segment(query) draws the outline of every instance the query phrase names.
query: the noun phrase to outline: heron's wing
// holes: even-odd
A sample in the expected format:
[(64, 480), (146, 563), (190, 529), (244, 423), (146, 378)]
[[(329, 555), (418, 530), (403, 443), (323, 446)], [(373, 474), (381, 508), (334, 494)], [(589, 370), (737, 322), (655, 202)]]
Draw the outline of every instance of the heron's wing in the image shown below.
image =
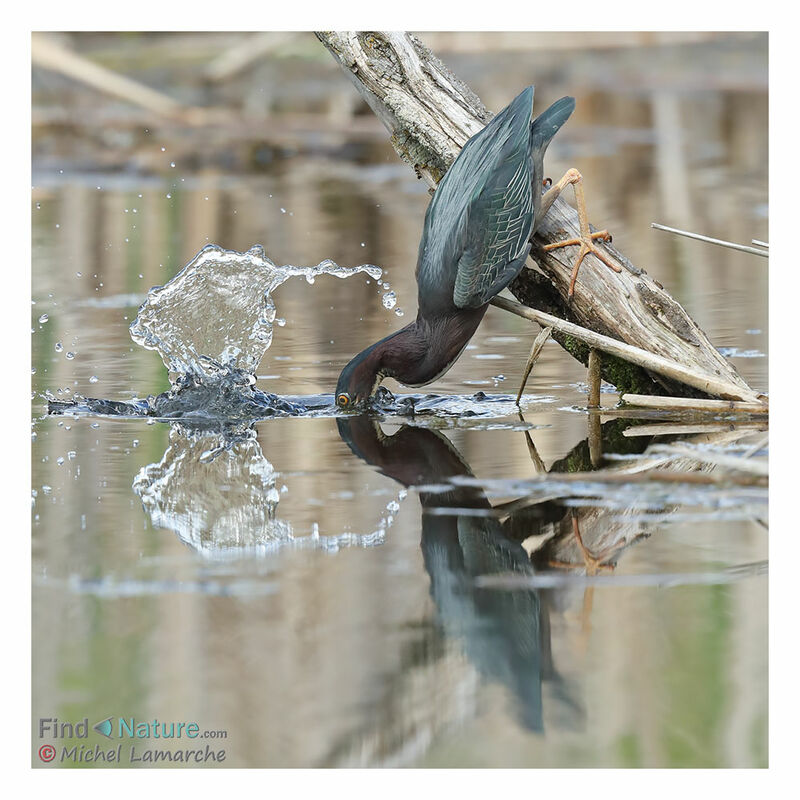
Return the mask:
[(485, 304), (513, 280), (522, 268), (530, 249), (529, 241), (533, 226), (534, 210), (530, 154), (526, 147), (524, 151), (518, 151), (495, 168), (484, 186), (466, 209), (461, 223), (459, 236), (461, 244), (453, 295), (454, 304), (461, 308), (475, 308)]

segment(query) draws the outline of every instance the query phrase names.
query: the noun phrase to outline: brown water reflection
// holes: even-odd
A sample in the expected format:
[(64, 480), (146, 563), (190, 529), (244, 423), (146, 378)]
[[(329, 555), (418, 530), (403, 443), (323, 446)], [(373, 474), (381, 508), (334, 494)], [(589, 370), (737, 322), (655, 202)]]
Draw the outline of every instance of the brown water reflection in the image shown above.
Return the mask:
[[(505, 629), (515, 616), (489, 612), (477, 629), (457, 631), (441, 605), (453, 573), (434, 569), (425, 525), (454, 518), (421, 516), (415, 489), (402, 499), (399, 484), (353, 455), (331, 419), (273, 419), (256, 424), (257, 448), (276, 473), (264, 484), (279, 494), (277, 518), (296, 538), (374, 534), (392, 516), (377, 546), (341, 546), (336, 553), (302, 545), (221, 558), (180, 537), (132, 487), (138, 476), (187, 444), (178, 431), (145, 421), (54, 417), (35, 422), (33, 448), (34, 716), (188, 719), (229, 732), (227, 765), (749, 766), (766, 764), (766, 577), (719, 585), (595, 588), (589, 606), (583, 587), (523, 594), (539, 610), (523, 616), (539, 638), (521, 667), (512, 657), (528, 640)], [(119, 400), (168, 388), (158, 355), (135, 348), (126, 331), (147, 288), (165, 281), (209, 241), (242, 251), (260, 241), (276, 263), (374, 263), (384, 268), (406, 317), (399, 319), (380, 305), (378, 288), (366, 279), (290, 281), (276, 292), (277, 314), (285, 319), (259, 369), (261, 389), (284, 394), (331, 392), (340, 368), (354, 354), (415, 314), (413, 267), (428, 195), (364, 118), (357, 139), (321, 115), (318, 139), (284, 131), (271, 143), (269, 120), (233, 143), (216, 132), (197, 150), (167, 125), (131, 130), (124, 148), (99, 135), (92, 147), (76, 128), (38, 128), (33, 142), (33, 391), (69, 390)], [(495, 109), (535, 76), (538, 104), (574, 93), (578, 110), (548, 151), (548, 175), (577, 165), (584, 174), (591, 218), (613, 230), (618, 247), (670, 289), (718, 345), (767, 354), (767, 266), (758, 259), (650, 230), (652, 220), (734, 240), (767, 239), (766, 39), (743, 34), (706, 43), (572, 53), (568, 59), (541, 53), (444, 53), (445, 60)], [(619, 557), (619, 574), (713, 570), (766, 558), (766, 531), (752, 519), (663, 521)], [(550, 343), (528, 388), (544, 398), (525, 412), (538, 454), (549, 469), (587, 436), (581, 386), (586, 374)], [(463, 358), (434, 388), (442, 393), (514, 392), (531, 343), (531, 327), (493, 308)], [(535, 473), (524, 431), (453, 426), (445, 434), (473, 474), (487, 479), (532, 477)], [(263, 67), (283, 93), (302, 80), (310, 96), (344, 97), (351, 89), (325, 61), (275, 60)], [(733, 361), (752, 386), (767, 390), (767, 355)], [(229, 498), (246, 484), (232, 454), (231, 487), (203, 485), (207, 497)], [(520, 713), (520, 686), (542, 692), (533, 711)]]

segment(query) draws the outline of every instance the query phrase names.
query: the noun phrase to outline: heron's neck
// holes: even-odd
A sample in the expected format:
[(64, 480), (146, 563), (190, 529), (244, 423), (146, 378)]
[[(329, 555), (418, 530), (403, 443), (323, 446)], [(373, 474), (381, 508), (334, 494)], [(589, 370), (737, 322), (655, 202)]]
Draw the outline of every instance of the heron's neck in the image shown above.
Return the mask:
[(431, 318), (418, 317), (416, 321), (373, 346), (369, 356), (375, 368), (376, 375), (392, 377), (404, 384), (412, 387), (426, 385), (444, 374), (455, 362), (474, 333), (486, 310), (486, 306), (477, 309), (463, 310), (454, 315)]

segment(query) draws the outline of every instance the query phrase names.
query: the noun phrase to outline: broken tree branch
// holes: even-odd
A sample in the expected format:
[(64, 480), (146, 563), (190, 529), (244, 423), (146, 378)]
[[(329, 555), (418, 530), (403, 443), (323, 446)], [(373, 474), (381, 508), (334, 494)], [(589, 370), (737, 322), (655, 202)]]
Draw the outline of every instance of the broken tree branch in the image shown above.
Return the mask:
[[(755, 392), (732, 383), (689, 368), (681, 364), (611, 338), (546, 313), (521, 305), (503, 297), (495, 297), (489, 302), (493, 305), (582, 341), (591, 347), (610, 354), (708, 394), (733, 400), (747, 400), (749, 405), (764, 408)], [(652, 398), (654, 406), (663, 407), (662, 397)], [(731, 403), (720, 403), (728, 409)], [(623, 395), (623, 397), (640, 397), (637, 395)]]
[[(531, 254), (544, 276), (528, 268), (508, 288), (527, 306), (543, 308), (606, 337), (616, 339), (685, 367), (690, 373), (707, 375), (706, 388), (687, 388), (680, 378), (671, 379), (661, 372), (654, 375), (613, 358), (603, 358), (603, 378), (622, 391), (680, 394), (714, 394), (714, 382), (718, 380), (726, 398), (756, 400), (756, 395), (726, 360), (721, 356), (685, 310), (655, 281), (607, 242), (600, 245), (624, 272), (610, 276), (607, 267), (591, 255), (585, 258), (572, 301), (567, 296), (575, 248), (568, 247), (546, 253), (542, 246), (579, 235), (577, 212), (559, 197), (534, 235)], [(405, 32), (325, 32), (316, 33), (391, 135), (391, 142), (397, 152), (431, 188), (435, 187), (468, 138), (482, 128), (492, 117), (478, 97), (415, 37)], [(554, 338), (574, 357), (586, 364), (589, 348), (567, 335), (554, 333)]]

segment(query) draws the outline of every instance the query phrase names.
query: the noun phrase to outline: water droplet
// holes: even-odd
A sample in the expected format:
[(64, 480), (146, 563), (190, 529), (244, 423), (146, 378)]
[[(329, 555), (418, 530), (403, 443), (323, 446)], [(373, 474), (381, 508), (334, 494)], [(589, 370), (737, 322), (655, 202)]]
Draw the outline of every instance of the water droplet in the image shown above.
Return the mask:
[(36, 369), (34, 366), (31, 370), (31, 375), (36, 374)]
[(138, 439), (134, 439), (132, 442), (132, 446), (135, 448), (139, 446), (139, 442), (140, 443)]
[(170, 168), (175, 168), (176, 166), (175, 162), (174, 161), (170, 162)]
[(59, 466), (63, 465), (65, 460), (63, 457), (59, 457), (56, 461), (57, 465)]
[(93, 375), (89, 378), (89, 382), (93, 384), (98, 382), (99, 378), (95, 375)]
[(63, 344), (60, 340), (55, 344), (54, 348), (56, 352), (62, 352), (63, 350)]
[(382, 297), (382, 303), (385, 308), (390, 309), (394, 308), (397, 302), (396, 293), (393, 291), (389, 291), (384, 293)]
[(66, 353), (66, 357), (68, 360), (72, 360), (74, 359), (76, 354), (75, 353), (71, 351)]
[(96, 422), (91, 424), (91, 428), (96, 429), (100, 427), (99, 423)]
[(395, 309), (395, 312), (396, 316), (400, 317), (404, 316), (404, 311), (400, 308), (399, 307)]
[(72, 450), (71, 450), (67, 452), (67, 458), (71, 461), (75, 459), (76, 457), (76, 451)]
[(44, 324), (48, 322), (49, 318), (50, 317), (46, 314), (42, 314), (39, 318), (39, 320), (38, 320), (40, 324)]

